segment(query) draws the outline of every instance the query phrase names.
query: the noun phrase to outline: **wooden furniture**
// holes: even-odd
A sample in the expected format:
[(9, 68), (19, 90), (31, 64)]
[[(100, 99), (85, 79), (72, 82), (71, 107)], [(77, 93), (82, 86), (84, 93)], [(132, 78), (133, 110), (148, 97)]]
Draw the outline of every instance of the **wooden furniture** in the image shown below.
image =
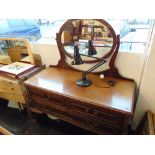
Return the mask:
[(20, 104), (23, 103), (21, 104), (26, 104), (25, 95), (25, 89), (23, 85), (23, 82), (27, 79), (28, 79), (33, 76), (33, 75), (37, 73), (45, 68), (45, 66), (36, 66), (30, 70), (27, 71), (22, 74), (21, 75), (17, 77), (14, 77), (10, 76), (9, 78), (9, 75), (5, 73), (0, 73), (0, 97), (2, 98), (16, 102)]
[(27, 50), (27, 47), (25, 46), (20, 47), (22, 46), (14, 46), (16, 47), (8, 48), (7, 50), (8, 54), (11, 59), (12, 62), (16, 62), (21, 60), (23, 56), (28, 57), (29, 57)]
[(104, 27), (105, 28), (101, 23), (97, 22), (97, 20), (92, 20), (92, 22), (85, 19), (80, 19), (82, 20), (77, 20), (73, 22), (73, 38), (77, 38), (72, 40), (78, 41), (76, 40), (81, 39), (86, 39), (86, 40), (90, 39), (95, 40), (93, 39), (98, 40), (105, 38), (104, 37), (104, 33), (107, 31), (104, 31)]
[(144, 115), (141, 121), (136, 130), (136, 134), (141, 135), (154, 135), (155, 133), (155, 114), (150, 111), (147, 111)]
[(4, 128), (0, 126), (0, 135), (13, 135), (13, 134)]
[[(91, 38), (92, 40), (96, 39), (95, 40), (97, 39), (97, 41), (99, 37), (102, 38), (101, 36), (103, 36), (102, 32), (103, 34), (102, 29), (104, 29), (104, 27), (103, 26), (95, 25), (90, 25), (86, 24), (88, 25), (81, 25), (81, 34), (78, 35), (82, 36), (78, 38), (87, 39)], [(99, 29), (101, 30), (99, 32), (94, 30)], [(90, 31), (90, 34), (88, 34), (88, 31)]]
[[(25, 89), (23, 85), (23, 81), (24, 81), (45, 68), (45, 66), (43, 66), (38, 62), (40, 61), (38, 56), (33, 57), (35, 56), (32, 53), (32, 51), (29, 43), (28, 40), (21, 38), (0, 38), (1, 42), (1, 50), (3, 50), (3, 54), (5, 54), (5, 57), (9, 57), (9, 60), (11, 61), (6, 61), (0, 64), (0, 67), (3, 67), (13, 63), (14, 62), (21, 62), (25, 64), (31, 64), (35, 66), (33, 68), (23, 72), (23, 73), (18, 76), (13, 76), (10, 74), (0, 71), (0, 98), (10, 100), (19, 104), (19, 108), (21, 108), (21, 105), (26, 104), (25, 95)], [(37, 58), (36, 60), (33, 58)]]
[(112, 87), (102, 80), (100, 79), (98, 75), (91, 74), (90, 77), (93, 83), (90, 87), (80, 87), (75, 84), (75, 81), (81, 76), (80, 72), (71, 70), (53, 67), (49, 67), (41, 72), (34, 76), (30, 79), (24, 82), (24, 84), (27, 90), (28, 102), (28, 112), (30, 117), (32, 110), (38, 110), (45, 113), (50, 114), (75, 125), (94, 132), (100, 134), (121, 134), (126, 133), (127, 127), (129, 122), (133, 115), (134, 103), (134, 97), (135, 85), (133, 81), (121, 79), (106, 77), (105, 80), (111, 79), (116, 81), (116, 85)]
[(0, 56), (0, 64), (10, 64), (11, 62), (11, 60), (9, 56), (1, 55)]
[[(64, 32), (65, 32), (68, 25), (74, 25), (82, 20), (69, 20), (61, 26), (59, 33), (57, 33), (57, 44), (59, 49), (60, 55), (60, 60), (56, 66), (52, 66), (35, 75), (35, 76), (28, 80), (24, 82), (27, 92), (28, 108), (28, 112), (30, 119), (32, 111), (38, 110), (41, 112), (55, 116), (63, 120), (90, 131), (92, 131), (98, 134), (127, 134), (128, 123), (130, 122), (133, 116), (134, 111), (135, 95), (135, 84), (133, 80), (126, 79), (121, 76), (115, 66), (115, 61), (118, 51), (120, 43), (119, 36), (116, 35), (113, 29), (106, 21), (97, 19), (99, 20), (94, 20), (95, 26), (97, 22), (106, 27), (108, 32), (110, 35), (106, 37), (105, 43), (109, 43), (110, 38), (110, 45), (108, 48), (102, 45), (103, 52), (96, 58), (90, 56), (83, 62), (94, 67), (87, 70), (83, 65), (82, 70), (85, 73), (89, 73), (89, 78), (91, 81), (91, 85), (88, 87), (80, 87), (76, 85), (76, 81), (81, 78), (81, 72), (80, 65), (78, 68), (71, 64), (71, 62), (74, 57), (74, 51), (70, 53), (70, 49), (74, 49), (74, 40), (70, 45), (66, 47), (63, 37)], [(104, 69), (97, 71), (93, 74), (88, 71), (92, 71), (100, 66)], [(88, 74), (82, 74), (82, 80), (88, 79)], [(104, 79), (100, 79), (98, 75), (102, 73), (105, 77)], [(106, 68), (102, 65), (103, 60), (107, 60), (105, 62)]]
[(35, 64), (35, 62), (31, 48), (30, 44), (28, 40), (23, 38), (0, 38), (1, 44), (1, 50), (5, 52), (2, 52), (7, 56), (9, 56), (12, 62), (21, 61), (21, 60), (24, 56), (28, 56), (29, 57), (29, 61), (28, 62), (32, 64)]

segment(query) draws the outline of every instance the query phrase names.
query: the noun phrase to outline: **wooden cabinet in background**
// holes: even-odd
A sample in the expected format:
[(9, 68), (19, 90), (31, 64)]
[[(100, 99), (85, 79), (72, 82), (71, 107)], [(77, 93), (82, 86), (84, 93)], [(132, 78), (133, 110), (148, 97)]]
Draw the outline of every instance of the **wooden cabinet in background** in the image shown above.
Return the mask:
[(0, 65), (0, 98), (6, 99), (15, 102), (24, 104), (26, 103), (25, 96), (25, 89), (23, 85), (24, 81), (45, 68), (46, 67), (42, 65), (40, 56), (36, 54), (33, 54), (32, 49), (31, 51), (31, 46), (28, 40), (23, 38), (4, 38), (0, 37), (1, 45)]
[(12, 62), (9, 56), (1, 55), (0, 56), (0, 64), (8, 64), (12, 63)]
[(7, 50), (8, 54), (11, 59), (12, 62), (16, 62), (21, 60), (23, 58), (21, 57), (28, 56), (27, 47), (23, 46), (17, 46), (14, 48), (15, 47), (11, 48), (8, 48)]
[(25, 91), (25, 87), (24, 89), (23, 82), (27, 79), (28, 79), (45, 68), (45, 66), (37, 66), (32, 69), (22, 73), (20, 76), (14, 77), (8, 74), (4, 73), (1, 72), (0, 75), (0, 97), (4, 99), (10, 100), (16, 102), (20, 104), (23, 103), (21, 104), (26, 104)]

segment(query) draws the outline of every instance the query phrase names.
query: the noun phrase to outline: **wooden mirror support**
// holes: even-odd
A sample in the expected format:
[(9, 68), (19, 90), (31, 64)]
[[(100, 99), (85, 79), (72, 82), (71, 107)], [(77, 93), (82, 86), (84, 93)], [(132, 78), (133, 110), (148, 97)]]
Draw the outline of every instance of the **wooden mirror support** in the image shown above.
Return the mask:
[[(115, 60), (118, 53), (119, 48), (120, 44), (120, 39), (119, 35), (117, 35), (112, 27), (107, 21), (100, 19), (94, 19), (90, 21), (96, 22), (102, 24), (103, 27), (106, 27), (108, 32), (110, 32), (110, 35), (112, 39), (111, 46), (110, 50), (105, 54), (103, 54), (100, 58), (94, 59), (90, 59), (82, 61), (86, 64), (95, 64), (103, 60), (103, 59), (107, 59), (109, 64), (109, 69), (102, 71), (103, 74), (104, 72), (104, 75), (115, 77), (120, 77), (120, 76), (114, 64), (115, 64)], [(72, 66), (66, 62), (67, 57), (68, 58), (71, 59), (74, 57), (68, 53), (65, 49), (64, 46), (66, 42), (63, 42), (62, 39), (62, 35), (64, 35), (64, 31), (68, 30), (68, 27), (74, 31), (76, 28), (74, 22), (75, 24), (78, 20), (80, 24), (79, 23), (78, 29), (79, 29), (77, 33), (79, 33), (76, 41), (79, 41), (81, 32), (82, 27), (97, 27), (97, 25), (92, 25), (92, 23), (88, 24), (83, 24), (83, 19), (70, 19), (63, 24), (59, 31), (56, 35), (56, 39), (58, 48), (60, 53), (60, 59), (57, 65), (57, 67), (72, 69), (76, 69), (74, 68), (72, 68)], [(106, 39), (104, 38), (100, 41), (104, 41)], [(71, 35), (75, 34), (72, 32), (70, 32)], [(74, 40), (72, 39), (72, 43), (74, 43)], [(100, 71), (96, 73), (100, 73), (102, 72)], [(73, 36), (69, 37), (71, 38), (73, 38)], [(93, 37), (94, 39), (94, 36)]]

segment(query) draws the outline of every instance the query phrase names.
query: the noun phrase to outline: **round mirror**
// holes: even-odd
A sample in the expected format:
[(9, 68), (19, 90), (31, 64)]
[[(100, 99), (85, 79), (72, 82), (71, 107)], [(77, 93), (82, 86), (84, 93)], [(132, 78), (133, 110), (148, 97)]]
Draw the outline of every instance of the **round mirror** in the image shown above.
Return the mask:
[[(105, 20), (97, 19), (71, 19), (64, 23), (59, 32), (60, 38), (59, 46), (61, 46), (61, 49), (64, 51), (65, 55), (72, 59), (73, 59), (74, 53), (74, 47), (75, 43), (78, 44), (79, 52), (81, 56), (84, 63), (95, 63), (107, 58), (112, 54), (116, 47), (116, 35), (113, 29)], [(90, 56), (89, 51), (90, 46), (94, 48), (95, 52), (95, 54)]]

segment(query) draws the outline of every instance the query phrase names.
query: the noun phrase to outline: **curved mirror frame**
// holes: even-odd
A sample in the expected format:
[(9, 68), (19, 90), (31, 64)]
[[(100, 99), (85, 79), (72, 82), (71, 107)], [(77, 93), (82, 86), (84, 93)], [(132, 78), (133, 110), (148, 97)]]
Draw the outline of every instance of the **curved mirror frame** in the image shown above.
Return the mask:
[[(76, 29), (78, 27), (78, 29), (81, 29), (80, 32), (81, 30), (80, 34), (81, 32), (82, 34), (82, 28), (88, 28), (86, 29), (93, 28), (93, 30), (95, 26), (104, 29), (104, 28), (108, 30), (105, 31), (109, 31), (110, 37), (112, 38), (111, 41), (112, 41), (111, 43), (110, 50), (109, 50), (101, 55), (101, 52), (99, 55), (101, 56), (97, 56), (84, 58), (84, 55), (82, 58), (84, 63), (96, 63), (100, 61), (102, 60), (100, 59), (106, 59), (111, 56), (111, 55), (114, 51), (116, 47), (117, 41), (115, 32), (109, 23), (108, 24), (105, 20), (99, 19), (94, 19), (90, 20), (84, 19), (70, 19), (64, 23), (60, 29), (57, 37), (57, 41), (59, 49), (60, 50), (63, 52), (64, 52), (65, 56), (69, 57), (69, 58), (73, 59), (73, 55), (68, 52), (64, 46), (66, 44), (67, 40), (65, 41), (61, 38), (65, 38), (64, 34), (65, 35), (69, 37), (68, 38), (72, 39), (73, 42), (73, 31), (72, 33), (68, 30), (72, 28), (72, 30), (77, 31), (73, 29)], [(68, 32), (72, 34), (72, 36), (68, 36), (70, 35), (66, 33)], [(77, 27), (77, 23), (81, 23), (80, 27), (79, 24)], [(90, 23), (85, 23), (83, 22), (87, 21)], [(93, 39), (94, 37), (94, 33), (95, 35), (94, 31), (93, 38), (90, 39)], [(97, 24), (97, 25), (93, 23), (96, 22)], [(77, 41), (79, 41), (78, 38)]]
[[(75, 58), (73, 60), (73, 56), (65, 50), (64, 45), (65, 42), (62, 39), (63, 34), (65, 30), (66, 30), (76, 22), (77, 21), (82, 19), (70, 19), (63, 24), (58, 33), (56, 33), (56, 37), (57, 45), (59, 50), (60, 56), (60, 60), (59, 60), (57, 65), (53, 65), (57, 67), (69, 69), (81, 71), (86, 71), (92, 66), (96, 65), (105, 60), (106, 60), (106, 63), (100, 67), (100, 69), (95, 70), (97, 71), (93, 71), (93, 73), (105, 73), (103, 74), (108, 76), (115, 77), (121, 77), (116, 67), (115, 66), (115, 60), (117, 56), (120, 44), (120, 37), (118, 34), (116, 37), (116, 34), (114, 30), (109, 23), (104, 20), (100, 19), (92, 19), (94, 20), (89, 19), (90, 22), (91, 20), (93, 24), (95, 20), (96, 21), (102, 24), (106, 27), (107, 27), (111, 35), (113, 43), (110, 51), (106, 53), (104, 52), (102, 56), (95, 59), (94, 58), (95, 55), (91, 56), (88, 56), (88, 59), (83, 59), (83, 56), (81, 56), (82, 58), (83, 65), (81, 65), (81, 68), (77, 63), (73, 63), (75, 62)], [(78, 52), (75, 50), (74, 52), (74, 57), (75, 53), (79, 53), (78, 55), (82, 55)], [(74, 44), (74, 48), (75, 47), (78, 45)], [(90, 46), (88, 47), (94, 47), (92, 46), (88, 45)], [(77, 55), (76, 54), (76, 59), (77, 57)]]
[[(23, 38), (0, 38), (0, 42), (3, 41), (8, 41), (10, 46), (12, 47), (6, 47), (5, 51), (4, 52), (1, 46), (0, 49), (0, 57), (5, 58), (8, 58), (6, 59), (5, 59), (5, 63), (3, 64), (9, 64), (16, 61), (17, 60), (13, 60), (15, 57), (15, 55), (20, 55), (16, 52), (16, 48), (19, 52), (21, 48), (21, 51), (23, 51), (23, 53), (19, 53), (21, 54), (22, 54), (23, 58), (24, 59), (19, 59), (19, 61), (28, 62), (32, 64), (35, 64), (31, 48), (28, 40)], [(4, 63), (2, 62), (1, 62), (2, 64)], [(3, 44), (2, 42), (1, 44)], [(16, 43), (18, 44), (15, 44)], [(5, 52), (7, 53), (4, 53)]]

